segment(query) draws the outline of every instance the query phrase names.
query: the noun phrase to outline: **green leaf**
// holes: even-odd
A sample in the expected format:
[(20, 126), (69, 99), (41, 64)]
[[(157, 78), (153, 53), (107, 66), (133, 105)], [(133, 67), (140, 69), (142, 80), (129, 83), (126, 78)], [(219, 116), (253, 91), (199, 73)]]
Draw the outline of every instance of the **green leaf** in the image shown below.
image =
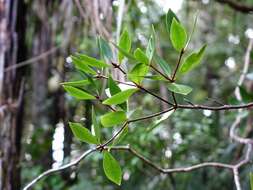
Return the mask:
[(121, 90), (119, 87), (112, 78), (110, 75), (108, 81), (108, 85), (110, 92), (111, 96), (112, 96), (122, 91)]
[(163, 58), (156, 54), (154, 56), (154, 62), (159, 65), (166, 75), (169, 76), (171, 75), (171, 69), (169, 65)]
[(176, 50), (180, 52), (185, 46), (187, 41), (187, 35), (185, 30), (183, 26), (174, 18), (173, 18), (170, 31), (170, 38), (173, 46)]
[(126, 115), (124, 111), (117, 111), (115, 112), (111, 112), (106, 114), (101, 117), (101, 122), (104, 127), (112, 127), (116, 125), (120, 124), (127, 120), (127, 119)]
[(69, 86), (63, 85), (63, 88), (72, 96), (78, 99), (83, 100), (89, 100), (96, 99), (96, 97), (93, 97), (95, 96), (89, 94), (84, 91), (72, 86)]
[(146, 54), (148, 58), (150, 64), (150, 61), (151, 63), (155, 50), (155, 36), (154, 35), (156, 34), (152, 34), (150, 38), (146, 49)]
[(135, 57), (131, 54), (122, 48), (112, 42), (112, 43), (115, 47), (116, 48), (118, 49), (121, 54), (122, 54), (130, 60), (136, 61)]
[(250, 173), (250, 184), (251, 190), (253, 190), (253, 173), (251, 171)]
[(201, 61), (203, 57), (206, 47), (206, 45), (204, 45), (199, 51), (191, 54), (186, 58), (180, 69), (180, 72), (183, 73), (189, 72), (191, 70), (198, 65)]
[(128, 78), (132, 81), (138, 84), (142, 84), (141, 83), (143, 80), (145, 76), (148, 72), (149, 70), (149, 66), (143, 63), (140, 63), (134, 66), (134, 67), (128, 75)]
[(110, 105), (115, 105), (120, 104), (128, 100), (128, 99), (132, 94), (138, 90), (139, 89), (129, 89), (124, 91), (123, 91), (116, 94), (109, 98), (104, 101), (103, 100), (103, 104)]
[(77, 57), (75, 56), (71, 56), (73, 63), (77, 69), (82, 71), (86, 73), (89, 73), (94, 75), (97, 74), (96, 71), (95, 71), (83, 62)]
[(108, 41), (105, 41), (100, 35), (98, 38), (98, 44), (100, 51), (101, 56), (105, 59), (112, 60), (113, 58), (113, 54), (111, 48), (107, 42)]
[(170, 32), (171, 26), (173, 18), (174, 18), (179, 22), (180, 22), (176, 15), (175, 14), (171, 9), (169, 9), (166, 15), (166, 28), (169, 34)]
[(188, 86), (174, 83), (172, 83), (168, 85), (168, 89), (173, 92), (176, 93), (180, 94), (185, 95), (189, 94), (192, 90), (192, 88)]
[(134, 53), (135, 58), (141, 63), (148, 64), (149, 64), (149, 60), (145, 53), (139, 48), (137, 48)]
[(252, 102), (253, 100), (253, 93), (248, 93), (246, 89), (244, 87), (240, 86), (240, 88), (239, 86), (240, 92), (243, 102), (248, 103)]
[(118, 185), (122, 184), (121, 183), (122, 177), (122, 173), (121, 168), (118, 162), (108, 151), (104, 151), (103, 156), (103, 167), (106, 177), (110, 180)]
[[(120, 37), (119, 43), (119, 47), (125, 51), (125, 52), (129, 53), (131, 48), (131, 40), (130, 38), (127, 30), (124, 30)], [(119, 50), (118, 57), (119, 63), (121, 63), (125, 55), (125, 54), (120, 51)]]
[(82, 87), (87, 85), (91, 83), (87, 80), (80, 80), (78, 81), (72, 81), (60, 83), (62, 85), (71, 86), (78, 87)]
[(93, 127), (97, 141), (99, 144), (100, 142), (101, 136), (101, 132), (99, 123), (97, 121), (96, 114), (93, 106), (92, 109), (92, 121)]
[(75, 123), (69, 122), (69, 125), (75, 137), (81, 141), (92, 144), (98, 144), (96, 137), (92, 135), (90, 131), (86, 128), (84, 127), (79, 123)]
[(110, 66), (108, 65), (102, 61), (100, 60), (98, 60), (92, 57), (86, 56), (88, 55), (81, 54), (77, 54), (81, 61), (82, 61), (87, 64), (91, 66), (101, 68), (106, 67)]

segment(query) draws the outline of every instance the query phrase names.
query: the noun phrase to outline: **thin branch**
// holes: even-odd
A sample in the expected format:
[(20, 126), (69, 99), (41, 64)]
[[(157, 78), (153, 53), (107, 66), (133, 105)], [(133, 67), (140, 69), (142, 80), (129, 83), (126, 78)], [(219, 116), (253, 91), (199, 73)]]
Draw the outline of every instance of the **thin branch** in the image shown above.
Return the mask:
[(240, 3), (241, 2), (237, 2), (237, 0), (215, 0), (218, 2), (222, 4), (226, 4), (227, 5), (233, 9), (240, 12), (248, 14), (251, 14), (253, 11), (253, 6), (248, 5)]
[(171, 82), (173, 82), (173, 80), (169, 77), (164, 74), (156, 68), (151, 64), (150, 63), (150, 67), (155, 71), (166, 79)]
[(178, 70), (183, 56), (184, 52), (184, 47), (180, 52), (180, 54), (177, 62), (176, 67), (173, 73), (172, 78), (171, 80), (174, 81)]

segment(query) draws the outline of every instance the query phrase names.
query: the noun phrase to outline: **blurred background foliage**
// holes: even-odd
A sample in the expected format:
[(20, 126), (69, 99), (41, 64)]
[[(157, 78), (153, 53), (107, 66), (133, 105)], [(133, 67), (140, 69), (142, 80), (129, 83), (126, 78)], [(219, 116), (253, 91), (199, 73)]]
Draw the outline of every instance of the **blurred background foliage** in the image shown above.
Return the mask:
[[(63, 81), (71, 81), (83, 78), (74, 68), (72, 64), (65, 62), (68, 55), (78, 52), (82, 52), (90, 56), (99, 57), (99, 51), (96, 38), (99, 34), (109, 41), (115, 41), (117, 37), (117, 22), (120, 0), (84, 0), (38, 1), (25, 0), (25, 7), (26, 31), (24, 35), (26, 47), (26, 58), (45, 54), (44, 58), (19, 68), (23, 73), (25, 83), (23, 129), (21, 143), (21, 186), (23, 186), (46, 169), (67, 163), (89, 148), (87, 144), (81, 143), (72, 137), (67, 122), (72, 121), (82, 121), (87, 127), (91, 127), (91, 107), (94, 103), (99, 114), (106, 113), (105, 109), (93, 102), (78, 101), (64, 93), (59, 83)], [(215, 105), (235, 103), (233, 93), (242, 70), (244, 54), (248, 43), (248, 39), (244, 32), (252, 33), (252, 14), (246, 14), (213, 0), (183, 0), (177, 1), (167, 0), (125, 0), (122, 28), (127, 28), (132, 37), (133, 47), (146, 47), (151, 31), (151, 25), (154, 25), (157, 36), (157, 50), (172, 67), (176, 65), (177, 54), (171, 46), (168, 34), (165, 28), (165, 14), (169, 7), (173, 8), (189, 33), (192, 29), (195, 15), (199, 12), (197, 26), (189, 49), (198, 49), (206, 42), (208, 46), (204, 58), (200, 66), (178, 80), (193, 87), (193, 92), (184, 99), (178, 99), (184, 103), (191, 102), (209, 105)], [(163, 167), (173, 168), (195, 164), (206, 161), (217, 161), (234, 164), (244, 150), (242, 146), (238, 146), (229, 139), (229, 128), (237, 112), (224, 111), (218, 112), (195, 110), (183, 110), (179, 109), (168, 118), (152, 129), (156, 119), (131, 124), (130, 131), (121, 144), (130, 144), (143, 154)], [(55, 174), (39, 182), (33, 189), (38, 190), (55, 190), (62, 189), (77, 190), (81, 189), (98, 190), (122, 189), (141, 190), (162, 189), (181, 190), (212, 189), (227, 190), (234, 189), (233, 178), (232, 174), (226, 170), (207, 168), (188, 173), (178, 173), (167, 175), (161, 174), (144, 164), (140, 160), (125, 152), (115, 152), (115, 156), (120, 162), (124, 173), (122, 186), (118, 187), (107, 180), (103, 173), (102, 166), (102, 154), (96, 153), (84, 160), (78, 168), (72, 168), (64, 172)], [(165, 105), (148, 95), (138, 94), (132, 100), (130, 107), (133, 111), (134, 118), (166, 109)], [(252, 137), (252, 124), (253, 116), (252, 111), (248, 110), (245, 115), (244, 121), (239, 133), (245, 136)], [(164, 85), (146, 80), (144, 85), (167, 99), (171, 98)], [(249, 189), (249, 172), (253, 168), (249, 164), (241, 173), (241, 178), (243, 189)], [(252, 99), (253, 81), (247, 79), (243, 87)], [(106, 138), (111, 137), (112, 129), (104, 129), (103, 133)], [(253, 5), (253, 0), (239, 1)], [(114, 78), (120, 78), (119, 73), (114, 73)], [(253, 72), (252, 63), (249, 70)]]

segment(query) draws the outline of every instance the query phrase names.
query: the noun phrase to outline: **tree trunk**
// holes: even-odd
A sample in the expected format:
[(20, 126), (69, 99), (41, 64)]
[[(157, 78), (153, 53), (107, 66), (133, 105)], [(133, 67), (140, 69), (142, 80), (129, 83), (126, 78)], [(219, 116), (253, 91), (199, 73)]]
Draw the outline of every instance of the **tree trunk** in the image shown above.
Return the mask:
[(22, 127), (23, 109), (23, 90), (22, 79), (24, 70), (17, 71), (15, 68), (7, 72), (4, 72), (4, 68), (15, 65), (16, 63), (24, 60), (26, 55), (25, 40), (24, 33), (25, 35), (25, 5), (23, 0), (4, 0), (0, 2), (0, 190), (16, 190), (20, 189), (20, 156)]

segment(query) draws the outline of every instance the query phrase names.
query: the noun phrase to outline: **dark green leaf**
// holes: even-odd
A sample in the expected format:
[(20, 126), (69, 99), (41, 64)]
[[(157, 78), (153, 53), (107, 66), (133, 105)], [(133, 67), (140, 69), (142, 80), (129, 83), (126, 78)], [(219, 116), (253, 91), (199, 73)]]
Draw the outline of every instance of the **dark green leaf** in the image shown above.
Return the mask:
[(121, 183), (122, 177), (122, 173), (121, 168), (119, 164), (115, 158), (107, 151), (104, 151), (103, 156), (103, 167), (105, 174), (109, 180), (110, 180), (118, 185), (122, 184)]
[(253, 93), (248, 93), (244, 87), (240, 86), (240, 92), (243, 102), (248, 103), (253, 101)]
[(73, 63), (77, 69), (82, 71), (86, 73), (89, 73), (94, 75), (97, 74), (96, 71), (95, 71), (83, 62), (77, 57), (75, 56), (71, 56)]
[[(118, 46), (126, 52), (129, 53), (131, 48), (131, 40), (127, 30), (124, 30), (120, 37), (119, 44)], [(121, 63), (125, 55), (125, 54), (120, 51), (119, 50), (118, 57), (119, 63)]]
[(170, 38), (173, 46), (176, 50), (180, 52), (185, 46), (187, 41), (187, 35), (185, 30), (183, 26), (174, 18), (173, 18), (170, 31)]
[(69, 85), (67, 86), (81, 87), (85, 86), (91, 83), (87, 80), (80, 80), (78, 81), (74, 81), (64, 82), (60, 84), (63, 85), (67, 85), (65, 86)]
[(180, 94), (185, 95), (189, 94), (192, 90), (192, 88), (188, 86), (174, 83), (172, 83), (168, 85), (168, 89), (173, 92), (176, 93)]
[(182, 65), (179, 72), (184, 73), (188, 72), (198, 65), (201, 61), (203, 57), (206, 47), (206, 45), (205, 45), (197, 52), (193, 53), (188, 56)]
[(98, 143), (96, 137), (92, 135), (88, 129), (84, 127), (79, 123), (75, 123), (69, 122), (69, 125), (75, 137), (81, 141), (92, 144), (96, 144)]
[(93, 106), (92, 108), (92, 121), (93, 127), (97, 141), (98, 142), (100, 143), (101, 135), (100, 125), (97, 121), (96, 114)]
[(86, 64), (91, 66), (101, 68), (106, 67), (110, 66), (108, 65), (107, 64), (100, 60), (98, 60), (92, 57), (86, 56), (88, 55), (81, 54), (77, 54), (80, 59), (83, 63), (87, 63)]
[(145, 77), (149, 70), (149, 66), (143, 63), (140, 63), (134, 66), (134, 67), (128, 75), (128, 78), (132, 81), (138, 84), (142, 84), (140, 83), (142, 82), (144, 77)]
[(101, 122), (104, 127), (112, 127), (116, 125), (120, 124), (127, 120), (127, 119), (126, 115), (124, 111), (117, 111), (115, 112), (111, 112), (106, 114), (101, 117)]
[(141, 63), (148, 64), (149, 64), (149, 60), (145, 53), (139, 48), (137, 48), (134, 53), (135, 58)]
[(154, 57), (154, 62), (159, 65), (166, 75), (169, 76), (171, 75), (171, 69), (169, 65), (164, 59), (159, 56), (160, 55), (155, 54)]
[(105, 58), (109, 60), (112, 60), (113, 58), (113, 54), (111, 49), (108, 43), (103, 38), (99, 36), (98, 39), (98, 43), (100, 51), (101, 56), (105, 59)]
[(124, 91), (123, 91), (116, 94), (109, 98), (104, 101), (103, 100), (103, 104), (110, 105), (115, 105), (120, 104), (128, 100), (131, 95), (139, 89), (129, 89)]
[(166, 15), (166, 28), (169, 34), (170, 32), (171, 26), (173, 18), (174, 18), (179, 22), (180, 22), (176, 15), (175, 14), (171, 9), (169, 9)]
[(96, 97), (93, 97), (95, 96), (89, 94), (84, 91), (79, 89), (72, 86), (69, 86), (63, 85), (64, 89), (72, 96), (78, 99), (85, 100), (89, 100), (96, 99)]

